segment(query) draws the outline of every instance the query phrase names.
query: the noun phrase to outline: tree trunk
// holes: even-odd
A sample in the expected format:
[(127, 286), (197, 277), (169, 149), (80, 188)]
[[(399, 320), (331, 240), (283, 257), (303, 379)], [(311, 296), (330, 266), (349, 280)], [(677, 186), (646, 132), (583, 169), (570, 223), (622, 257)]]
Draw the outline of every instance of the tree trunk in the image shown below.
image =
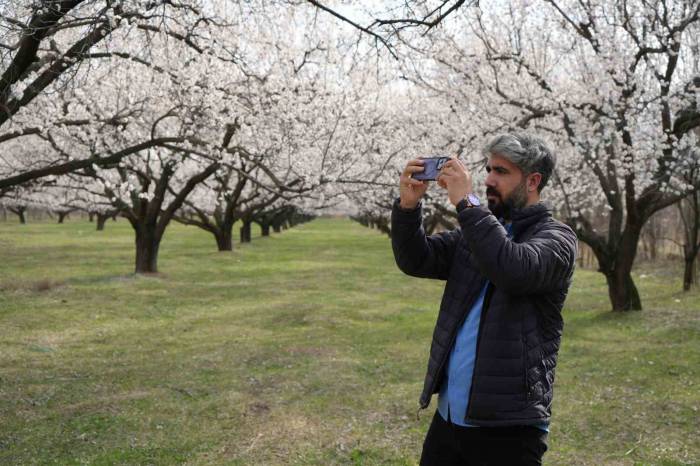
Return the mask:
[(240, 242), (242, 243), (246, 243), (251, 242), (251, 224), (252, 222), (244, 220), (243, 219), (243, 224), (240, 229)]
[(270, 224), (268, 223), (265, 223), (261, 224), (261, 233), (263, 237), (271, 236), (270, 235)]
[(141, 231), (137, 231), (136, 236), (136, 256), (135, 273), (157, 273), (157, 263), (160, 239), (156, 237), (155, 228), (143, 227)]
[(17, 215), (18, 215), (20, 224), (26, 224), (26, 219), (25, 215), (26, 207), (19, 207), (15, 208), (9, 208), (9, 210)]
[(279, 223), (274, 223), (273, 226), (273, 231), (276, 233), (280, 233), (281, 231), (281, 227)]
[(621, 311), (642, 310), (641, 300), (637, 289), (629, 270), (622, 270), (618, 268), (609, 272), (605, 273), (609, 293), (609, 297), (612, 305), (613, 311)]
[(683, 291), (690, 291), (691, 287), (696, 283), (696, 261), (700, 248), (700, 244), (698, 236), (700, 235), (700, 195), (696, 192), (679, 202), (678, 207), (682, 222), (684, 237), (683, 251), (684, 265)]
[[(700, 247), (698, 246), (693, 247), (690, 243), (689, 244), (684, 245), (684, 268), (683, 291), (690, 291), (691, 287), (696, 283), (696, 260), (700, 251)], [(694, 244), (698, 244), (697, 234), (691, 234), (689, 238), (686, 239), (694, 242)]]
[[(93, 212), (88, 212), (89, 223), (94, 221), (95, 213)], [(99, 231), (99, 228), (98, 229)]]
[(97, 225), (96, 230), (99, 231), (103, 231), (107, 220), (110, 216), (105, 214), (99, 214), (98, 212), (97, 217)]
[(380, 224), (379, 222), (379, 227), (380, 231), (386, 234), (391, 238), (391, 230), (390, 225), (388, 220), (384, 218), (382, 218)]
[(661, 222), (657, 216), (658, 215), (652, 215), (646, 223), (643, 230), (642, 238), (642, 242), (644, 246), (646, 259), (653, 261), (656, 261), (658, 248), (659, 237), (661, 234), (660, 230)]
[(683, 291), (690, 291), (692, 285), (694, 281), (694, 257), (690, 259), (685, 258), (684, 265)]
[[(640, 237), (641, 228), (637, 225), (628, 226), (613, 249), (602, 248), (598, 242), (588, 242), (599, 264), (599, 270), (606, 278), (610, 302), (613, 311), (619, 312), (623, 311), (642, 310), (640, 295), (634, 282), (631, 273), (635, 258)], [(585, 238), (580, 238), (585, 242)]]
[(58, 224), (62, 224), (64, 223), (64, 219), (68, 216), (68, 212), (58, 212)]
[(214, 232), (217, 244), (218, 250), (222, 252), (225, 251), (233, 251), (232, 229), (232, 225), (227, 228), (223, 228), (215, 233)]

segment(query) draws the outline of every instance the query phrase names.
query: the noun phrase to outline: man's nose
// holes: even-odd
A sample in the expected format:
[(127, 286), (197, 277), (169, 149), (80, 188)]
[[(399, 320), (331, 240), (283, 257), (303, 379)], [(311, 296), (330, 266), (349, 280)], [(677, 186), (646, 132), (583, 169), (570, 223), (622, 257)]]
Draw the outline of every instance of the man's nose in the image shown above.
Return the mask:
[(496, 184), (493, 178), (492, 173), (490, 173), (486, 176), (485, 185), (488, 187), (495, 188), (496, 186)]

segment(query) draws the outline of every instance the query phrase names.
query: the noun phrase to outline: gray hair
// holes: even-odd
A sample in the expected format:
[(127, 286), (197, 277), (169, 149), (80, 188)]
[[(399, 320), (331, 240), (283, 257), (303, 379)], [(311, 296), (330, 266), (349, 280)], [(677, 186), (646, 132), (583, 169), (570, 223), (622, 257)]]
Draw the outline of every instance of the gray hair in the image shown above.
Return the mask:
[(553, 171), (556, 162), (555, 157), (550, 150), (541, 139), (535, 137), (524, 133), (508, 133), (497, 136), (484, 148), (483, 153), (487, 157), (493, 154), (501, 156), (505, 158), (520, 168), (524, 175), (526, 176), (532, 173), (541, 173), (541, 181), (538, 187), (538, 193), (541, 192), (548, 181)]

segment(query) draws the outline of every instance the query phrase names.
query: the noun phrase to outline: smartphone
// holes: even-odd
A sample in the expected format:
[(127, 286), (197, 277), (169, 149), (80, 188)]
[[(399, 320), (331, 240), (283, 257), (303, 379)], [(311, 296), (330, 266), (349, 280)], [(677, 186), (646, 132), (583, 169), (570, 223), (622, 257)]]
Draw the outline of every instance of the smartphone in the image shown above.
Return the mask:
[(412, 174), (412, 178), (417, 180), (428, 181), (432, 181), (437, 179), (440, 170), (446, 162), (450, 160), (450, 157), (440, 156), (433, 157), (420, 157), (424, 162), (423, 166), (424, 170), (421, 172), (417, 172)]

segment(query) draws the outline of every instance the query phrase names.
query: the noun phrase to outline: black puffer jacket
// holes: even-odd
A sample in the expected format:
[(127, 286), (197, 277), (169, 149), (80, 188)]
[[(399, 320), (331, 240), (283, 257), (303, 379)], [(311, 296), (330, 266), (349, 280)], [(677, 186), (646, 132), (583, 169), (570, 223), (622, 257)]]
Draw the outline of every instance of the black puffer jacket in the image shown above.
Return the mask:
[(401, 209), (397, 197), (392, 210), (392, 246), (397, 266), (411, 276), (447, 280), (433, 336), (428, 367), (420, 402), (422, 408), (428, 407), (432, 394), (439, 391), (447, 361), (458, 331), (488, 278), (490, 282), (482, 311), (475, 364), (466, 423), (483, 426), (531, 425), (548, 421), (551, 415), (552, 391), (556, 361), (563, 328), (561, 312), (572, 278), (575, 263), (577, 238), (569, 227), (553, 219), (547, 207), (541, 203), (526, 207), (512, 215), (513, 239), (509, 239), (503, 225), (485, 208), (467, 208), (458, 213), (460, 228), (426, 237), (422, 224), (422, 203), (415, 209), (409, 211)]

